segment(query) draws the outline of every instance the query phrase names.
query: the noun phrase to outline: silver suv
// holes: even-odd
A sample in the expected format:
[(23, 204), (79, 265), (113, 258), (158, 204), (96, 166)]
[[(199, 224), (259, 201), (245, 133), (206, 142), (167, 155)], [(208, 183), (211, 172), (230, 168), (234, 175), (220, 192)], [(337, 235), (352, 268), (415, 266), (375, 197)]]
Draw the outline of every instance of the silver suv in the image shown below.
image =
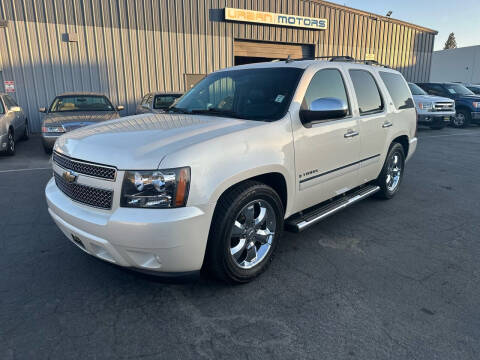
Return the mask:
[(16, 141), (22, 138), (26, 140), (29, 136), (29, 128), (27, 119), (21, 107), (20, 108), (13, 98), (7, 94), (0, 93), (0, 151), (5, 152), (9, 155), (15, 155), (15, 147)]
[(336, 59), (332, 61), (303, 60), (271, 62), (239, 66), (218, 71), (207, 76), (176, 102), (166, 113), (136, 115), (94, 125), (65, 134), (56, 141), (53, 156), (53, 177), (45, 188), (50, 215), (67, 237), (82, 250), (96, 257), (115, 264), (165, 276), (197, 272), (205, 265), (217, 276), (228, 281), (245, 282), (260, 274), (268, 266), (285, 227), (296, 232), (304, 230), (330, 215), (373, 194), (390, 200), (400, 189), (406, 163), (416, 150), (416, 112), (407, 83), (400, 73), (392, 69)]

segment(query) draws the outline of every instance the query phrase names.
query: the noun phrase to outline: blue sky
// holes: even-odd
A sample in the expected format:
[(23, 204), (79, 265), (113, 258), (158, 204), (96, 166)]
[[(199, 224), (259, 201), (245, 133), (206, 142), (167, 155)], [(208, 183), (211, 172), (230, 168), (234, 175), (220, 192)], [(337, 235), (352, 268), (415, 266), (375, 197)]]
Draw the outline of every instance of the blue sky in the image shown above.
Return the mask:
[(435, 40), (435, 50), (442, 50), (450, 32), (454, 32), (458, 47), (480, 45), (480, 0), (439, 0), (435, 1), (421, 0), (399, 0), (395, 1), (363, 0), (347, 0), (339, 1), (333, 0), (333, 2), (377, 14), (384, 15), (390, 10), (392, 11), (392, 18), (398, 19), (431, 28), (439, 32)]

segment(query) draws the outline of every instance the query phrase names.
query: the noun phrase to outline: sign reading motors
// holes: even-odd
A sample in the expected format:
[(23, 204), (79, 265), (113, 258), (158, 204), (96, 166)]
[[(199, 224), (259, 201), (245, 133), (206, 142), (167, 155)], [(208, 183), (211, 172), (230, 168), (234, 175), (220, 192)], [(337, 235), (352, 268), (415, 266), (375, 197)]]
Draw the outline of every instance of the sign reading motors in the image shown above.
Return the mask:
[(323, 19), (299, 16), (266, 12), (232, 8), (225, 8), (225, 20), (256, 23), (263, 24), (304, 28), (322, 30), (327, 29), (327, 19)]

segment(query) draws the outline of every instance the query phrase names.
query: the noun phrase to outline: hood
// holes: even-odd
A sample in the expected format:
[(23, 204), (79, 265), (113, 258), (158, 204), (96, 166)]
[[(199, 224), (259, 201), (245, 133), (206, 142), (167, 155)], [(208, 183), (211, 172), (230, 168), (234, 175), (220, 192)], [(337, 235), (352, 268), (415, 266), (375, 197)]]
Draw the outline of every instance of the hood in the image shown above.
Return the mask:
[[(56, 141), (55, 150), (73, 158), (108, 165), (115, 166), (119, 169), (156, 169), (163, 158), (168, 154), (197, 143), (207, 141), (213, 138), (256, 126), (266, 124), (262, 122), (198, 115), (174, 114), (142, 114), (122, 118), (76, 130), (62, 136)], [(187, 166), (190, 164), (181, 164)]]
[(96, 123), (111, 120), (120, 117), (116, 111), (73, 111), (69, 112), (65, 112), (58, 112), (50, 113), (46, 114), (44, 120), (44, 124), (48, 126), (51, 125), (64, 125), (67, 130)]
[(419, 102), (454, 102), (452, 99), (438, 96), (430, 95), (413, 95), (414, 100), (417, 105), (418, 103)]

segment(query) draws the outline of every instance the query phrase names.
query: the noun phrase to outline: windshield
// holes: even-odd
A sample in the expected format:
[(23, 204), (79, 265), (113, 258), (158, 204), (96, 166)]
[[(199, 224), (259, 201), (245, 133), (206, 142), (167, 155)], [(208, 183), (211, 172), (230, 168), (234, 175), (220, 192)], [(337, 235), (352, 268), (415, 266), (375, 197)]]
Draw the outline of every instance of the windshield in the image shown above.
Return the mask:
[(428, 95), (424, 90), (417, 85), (413, 83), (408, 83), (408, 85), (412, 93), (412, 95)]
[(112, 111), (115, 109), (110, 102), (106, 97), (102, 96), (88, 96), (80, 95), (78, 96), (62, 96), (55, 98), (50, 108), (49, 112), (56, 112), (79, 111)]
[(193, 113), (263, 121), (271, 121), (278, 120), (286, 114), (298, 82), (303, 72), (302, 68), (262, 68), (239, 70), (223, 71), (211, 74), (200, 82), (181, 98), (177, 102), (170, 110), (174, 112)]
[(457, 84), (445, 84), (445, 86), (447, 90), (450, 94), (469, 95), (474, 95), (474, 93), (465, 87), (465, 86)]
[(154, 105), (154, 109), (166, 109), (170, 107), (175, 101), (175, 100), (181, 96), (181, 94), (170, 94), (168, 95), (157, 95), (155, 96)]

